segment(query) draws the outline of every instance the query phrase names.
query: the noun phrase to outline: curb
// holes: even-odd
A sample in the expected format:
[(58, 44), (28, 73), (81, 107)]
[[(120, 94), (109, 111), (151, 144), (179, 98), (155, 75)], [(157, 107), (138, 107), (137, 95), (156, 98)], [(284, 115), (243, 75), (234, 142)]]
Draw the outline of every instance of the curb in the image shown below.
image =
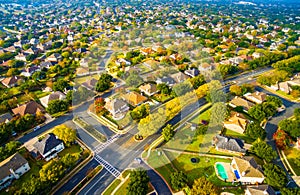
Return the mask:
[[(89, 161), (93, 159), (93, 154), (92, 150), (91, 150), (77, 138), (76, 140), (82, 148), (82, 145), (85, 149), (90, 151), (91, 152), (89, 156), (81, 162), (81, 163), (74, 167), (74, 169), (66, 175), (60, 180), (59, 184), (58, 184), (51, 189), (53, 189), (55, 190), (49, 193), (53, 195), (57, 190), (58, 190), (65, 184), (69, 181), (69, 179), (81, 170)], [(60, 182), (63, 181), (63, 183)]]

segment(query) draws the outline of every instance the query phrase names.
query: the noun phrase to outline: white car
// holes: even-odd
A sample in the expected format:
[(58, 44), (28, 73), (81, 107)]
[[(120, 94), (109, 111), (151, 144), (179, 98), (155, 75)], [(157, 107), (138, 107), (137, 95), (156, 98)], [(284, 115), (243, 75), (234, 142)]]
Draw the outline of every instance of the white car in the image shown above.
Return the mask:
[(41, 128), (40, 127), (39, 125), (35, 127), (34, 127), (33, 131), (35, 131)]

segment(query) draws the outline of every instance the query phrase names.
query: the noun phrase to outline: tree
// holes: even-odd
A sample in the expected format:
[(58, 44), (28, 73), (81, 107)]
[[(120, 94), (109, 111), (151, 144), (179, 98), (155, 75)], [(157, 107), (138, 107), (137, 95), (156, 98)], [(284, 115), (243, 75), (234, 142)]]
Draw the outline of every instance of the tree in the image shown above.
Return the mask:
[(10, 156), (17, 152), (17, 150), (21, 145), (21, 143), (17, 141), (11, 141), (7, 143), (4, 147), (0, 147), (0, 161), (2, 161), (9, 157)]
[(249, 123), (246, 127), (245, 134), (251, 138), (257, 140), (255, 139), (260, 138), (262, 140), (264, 140), (266, 136), (266, 132), (265, 129), (262, 128), (259, 123), (255, 122), (251, 122), (253, 123)]
[(9, 77), (16, 75), (18, 75), (20, 73), (18, 69), (16, 68), (11, 68), (7, 71), (6, 75)]
[(271, 162), (273, 160), (277, 157), (277, 154), (270, 145), (265, 142), (260, 140), (261, 139), (257, 139), (252, 145), (250, 149), (250, 151), (257, 155), (259, 157), (267, 161), (267, 162)]
[(254, 86), (252, 84), (248, 84), (246, 83), (241, 86), (242, 94), (243, 95), (247, 93), (250, 93), (254, 91)]
[(96, 98), (94, 102), (95, 110), (96, 114), (100, 116), (101, 116), (105, 115), (109, 113), (108, 110), (103, 106), (105, 106), (105, 102), (103, 98), (101, 96), (100, 98)]
[(147, 171), (140, 169), (139, 169), (132, 171), (130, 174), (130, 181), (127, 187), (127, 194), (130, 195), (142, 195), (147, 194), (148, 188), (148, 184), (150, 180), (148, 174), (147, 176)]
[(171, 93), (171, 90), (167, 84), (163, 83), (157, 85), (157, 89), (159, 90), (161, 94), (168, 95)]
[(48, 113), (52, 115), (53, 114), (60, 112), (67, 111), (69, 107), (69, 103), (65, 100), (61, 100), (57, 99), (58, 100), (52, 100), (48, 103), (48, 107), (46, 109)]
[(279, 129), (273, 134), (273, 138), (275, 141), (276, 145), (279, 149), (284, 150), (288, 147), (290, 146), (291, 140), (289, 136), (285, 131)]
[(204, 76), (200, 74), (201, 75), (198, 75), (190, 79), (190, 81), (194, 89), (196, 89), (202, 85), (206, 82)]
[(274, 187), (280, 189), (287, 185), (286, 184), (288, 180), (287, 181), (286, 175), (283, 169), (277, 165), (276, 165), (272, 163), (268, 163), (263, 166), (264, 170), (264, 174), (266, 177), (265, 182), (266, 180), (266, 183)]
[(240, 96), (242, 95), (242, 88), (240, 86), (236, 85), (231, 85), (229, 90), (233, 95)]
[(143, 83), (143, 79), (139, 76), (137, 72), (133, 71), (131, 72), (130, 72), (128, 77), (125, 80), (127, 86), (130, 87), (136, 87), (142, 84)]
[(210, 124), (212, 124), (214, 126), (218, 126), (222, 125), (223, 122), (228, 115), (228, 112), (226, 104), (223, 102), (218, 102), (214, 104), (213, 105), (211, 109)]
[(250, 116), (259, 121), (262, 121), (264, 119), (274, 115), (275, 114), (277, 109), (274, 105), (274, 104), (269, 102), (265, 102), (261, 104), (258, 104), (250, 108), (248, 112)]
[(164, 138), (165, 141), (168, 142), (173, 137), (175, 133), (174, 131), (174, 127), (172, 125), (168, 124), (167, 126), (162, 129), (162, 134)]
[(296, 108), (294, 111), (294, 116), (297, 117), (295, 118), (299, 120), (300, 118), (300, 108)]
[(278, 97), (269, 95), (269, 96), (266, 97), (266, 102), (272, 103), (276, 108), (278, 108), (282, 106), (283, 104), (282, 100), (279, 98)]
[(194, 181), (191, 191), (191, 195), (208, 195), (206, 194), (212, 195), (216, 195), (218, 194), (218, 190), (217, 189), (214, 185), (214, 184), (209, 181), (204, 177), (202, 177)]
[(53, 90), (55, 91), (59, 91), (64, 92), (65, 88), (69, 87), (69, 85), (68, 81), (61, 79), (59, 80), (53, 84)]
[(68, 147), (73, 143), (75, 142), (77, 135), (76, 137), (76, 132), (75, 130), (70, 128), (65, 125), (60, 125), (56, 127), (55, 127), (53, 131), (53, 132), (58, 138), (62, 140), (67, 147)]
[(281, 130), (283, 130), (288, 133), (291, 137), (295, 139), (300, 136), (300, 131), (299, 133), (300, 125), (300, 120), (285, 119), (281, 121), (280, 121), (278, 125)]
[(112, 79), (112, 76), (108, 74), (104, 73), (103, 75), (102, 73), (96, 85), (96, 91), (101, 92), (103, 92), (110, 88)]
[(184, 95), (189, 92), (192, 91), (192, 87), (190, 83), (188, 82), (183, 82), (181, 83), (180, 83), (174, 86), (172, 90), (172, 94), (175, 96), (179, 97)]
[(170, 176), (170, 180), (172, 188), (173, 189), (176, 191), (178, 191), (185, 187), (186, 186), (188, 181), (187, 176), (184, 172), (180, 171), (181, 172), (175, 171), (177, 172), (173, 172)]
[(150, 108), (149, 104), (143, 104), (133, 109), (130, 113), (131, 117), (135, 120), (139, 120), (149, 115), (150, 112)]
[(298, 188), (284, 188), (280, 189), (280, 191), (281, 195), (299, 195), (300, 193), (300, 189)]

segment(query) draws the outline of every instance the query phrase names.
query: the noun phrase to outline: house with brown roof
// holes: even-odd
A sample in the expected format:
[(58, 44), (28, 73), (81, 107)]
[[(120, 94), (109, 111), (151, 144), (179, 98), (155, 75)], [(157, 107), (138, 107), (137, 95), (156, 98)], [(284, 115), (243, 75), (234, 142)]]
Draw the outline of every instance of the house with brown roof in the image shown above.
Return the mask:
[(238, 133), (243, 134), (246, 129), (246, 125), (247, 126), (249, 122), (248, 119), (246, 119), (244, 115), (240, 113), (234, 112), (233, 113), (232, 111), (231, 116), (228, 120), (223, 122), (224, 128), (234, 131)]
[(235, 96), (229, 103), (230, 106), (234, 108), (239, 106), (243, 107), (244, 111), (247, 112), (248, 112), (249, 109), (254, 106), (254, 103), (252, 103), (249, 101), (237, 96)]
[(148, 98), (134, 91), (132, 91), (128, 93), (123, 96), (123, 99), (133, 106), (137, 106), (145, 102), (145, 100), (146, 102)]
[(107, 100), (106, 101), (105, 108), (110, 112), (114, 119), (119, 120), (123, 118), (129, 110), (129, 107), (126, 102), (120, 99), (109, 99)]
[(152, 49), (150, 48), (144, 48), (140, 49), (141, 54), (146, 55), (148, 55), (152, 53)]
[(31, 101), (27, 103), (17, 107), (13, 109), (12, 108), (12, 113), (13, 111), (14, 115), (18, 115), (23, 116), (26, 114), (30, 114), (34, 115), (39, 112), (45, 112), (44, 108), (40, 105), (34, 101)]
[(251, 186), (247, 186), (246, 190), (245, 191), (245, 195), (275, 195), (276, 193), (275, 191), (271, 186), (267, 185), (255, 185)]
[(9, 77), (2, 80), (1, 83), (8, 88), (10, 88), (18, 85), (18, 81), (22, 80), (22, 78), (18, 76), (11, 76), (13, 77)]
[(147, 84), (142, 85), (139, 87), (140, 91), (149, 96), (151, 96), (157, 93), (158, 91), (156, 85), (151, 83), (147, 83)]
[(57, 61), (61, 60), (62, 57), (61, 56), (59, 53), (53, 53), (53, 54), (48, 57), (47, 57), (45, 61), (55, 62), (59, 62)]
[(180, 83), (188, 79), (190, 77), (185, 74), (181, 72), (176, 72), (178, 73), (175, 73), (169, 76), (172, 78), (173, 78), (176, 83)]
[(26, 55), (23, 53), (19, 53), (16, 57), (15, 55), (15, 59), (21, 61), (26, 61), (24, 62), (28, 61), (26, 59)]
[(18, 153), (16, 153), (11, 156), (0, 163), (0, 190), (1, 190), (9, 186), (14, 179), (18, 179), (25, 173), (30, 170), (30, 167), (28, 161), (22, 156)]
[(46, 108), (47, 108), (50, 101), (55, 100), (62, 100), (66, 98), (66, 95), (63, 93), (59, 91), (55, 91), (57, 92), (54, 92), (44, 97), (40, 98), (40, 101), (42, 105)]
[(244, 183), (256, 184), (259, 183), (259, 184), (263, 182), (265, 178), (261, 167), (258, 165), (253, 157), (247, 156), (249, 157), (233, 157), (233, 159), (231, 163), (231, 169), (233, 173), (234, 173), (237, 180), (238, 181)]
[(244, 95), (244, 99), (245, 97), (246, 99), (255, 103), (260, 104), (264, 102), (266, 100), (267, 94), (263, 92), (259, 92), (258, 91), (251, 93), (247, 93)]

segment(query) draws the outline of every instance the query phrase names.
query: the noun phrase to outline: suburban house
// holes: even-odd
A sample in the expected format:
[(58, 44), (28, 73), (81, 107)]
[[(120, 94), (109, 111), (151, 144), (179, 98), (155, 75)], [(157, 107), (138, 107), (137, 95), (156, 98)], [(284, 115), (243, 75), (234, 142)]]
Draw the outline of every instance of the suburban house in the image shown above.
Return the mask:
[(44, 97), (40, 98), (40, 101), (42, 105), (46, 108), (47, 108), (50, 101), (55, 100), (62, 100), (66, 98), (66, 95), (63, 93), (59, 91), (55, 91), (57, 92), (54, 92)]
[(40, 69), (40, 68), (36, 66), (30, 66), (32, 67), (28, 67), (24, 69), (21, 73), (21, 75), (26, 76), (24, 77), (28, 77), (32, 76), (33, 73), (41, 70)]
[(131, 64), (132, 63), (128, 61), (123, 58), (119, 58), (121, 59), (118, 59), (115, 61), (116, 65), (121, 66), (121, 65), (130, 66)]
[(230, 101), (229, 105), (234, 108), (239, 106), (243, 107), (244, 111), (247, 112), (248, 112), (249, 109), (254, 106), (254, 104), (250, 102), (249, 101), (237, 96), (236, 96)]
[(5, 113), (1, 115), (0, 116), (0, 124), (3, 123), (8, 123), (13, 117), (10, 113), (6, 112), (8, 113)]
[(6, 78), (1, 81), (3, 85), (7, 87), (8, 88), (10, 88), (18, 85), (18, 81), (22, 80), (22, 78), (18, 76), (14, 76)]
[(161, 78), (157, 78), (156, 83), (159, 84), (164, 83), (168, 85), (169, 86), (171, 86), (175, 84), (176, 83), (174, 79), (171, 77), (167, 77), (165, 76)]
[(216, 135), (213, 139), (213, 146), (215, 146), (216, 150), (222, 152), (227, 152), (236, 154), (241, 155), (245, 155), (246, 151), (246, 149), (244, 149), (244, 144), (242, 140), (241, 139), (226, 137), (228, 136)]
[(262, 53), (256, 52), (255, 51), (252, 55), (254, 59), (259, 58), (265, 55)]
[(151, 59), (144, 61), (143, 64), (144, 65), (149, 68), (151, 69), (158, 66), (159, 64), (159, 62), (155, 60)]
[(110, 112), (114, 119), (118, 120), (123, 118), (125, 116), (129, 109), (129, 107), (126, 102), (120, 99), (111, 99), (113, 100), (107, 99), (109, 100), (106, 100), (105, 108)]
[(56, 53), (53, 53), (53, 54), (48, 57), (47, 57), (45, 61), (53, 62), (57, 62), (62, 58), (60, 54)]
[(176, 83), (180, 83), (184, 81), (189, 78), (188, 76), (181, 72), (177, 72), (179, 73), (175, 73), (169, 76), (172, 78), (173, 78)]
[(44, 62), (41, 62), (40, 65), (41, 68), (47, 68), (48, 69), (54, 65), (50, 62), (48, 61)]
[(94, 90), (98, 81), (97, 79), (93, 78), (89, 80), (88, 80), (83, 83), (82, 82), (82, 86), (89, 90)]
[(13, 111), (14, 115), (18, 115), (23, 116), (26, 114), (30, 114), (34, 115), (39, 112), (45, 112), (44, 108), (40, 105), (34, 101), (30, 101), (30, 102), (24, 104), (13, 109), (12, 108), (12, 113)]
[(292, 91), (292, 86), (300, 86), (300, 79), (292, 79), (292, 80), (281, 82), (275, 84), (270, 86), (270, 88), (277, 91), (278, 90), (282, 91), (288, 94)]
[(26, 55), (22, 54), (24, 53), (20, 53), (14, 57), (16, 58), (14, 59), (21, 61), (26, 61), (24, 62), (28, 61), (26, 59)]
[(9, 186), (14, 179), (18, 179), (25, 173), (30, 170), (30, 167), (26, 159), (18, 153), (16, 153), (11, 156), (0, 163), (0, 190), (1, 190)]
[(149, 96), (151, 96), (157, 93), (158, 91), (156, 85), (151, 83), (147, 83), (147, 84), (142, 85), (139, 87), (140, 91)]
[(253, 184), (262, 183), (264, 180), (264, 175), (262, 169), (256, 162), (253, 157), (233, 157), (233, 159), (231, 163), (231, 169), (235, 176), (238, 181), (247, 184)]
[(223, 122), (224, 128), (243, 134), (246, 129), (246, 127), (249, 122), (245, 117), (244, 115), (236, 112), (232, 112), (230, 118), (228, 120)]
[(84, 67), (88, 67), (89, 66), (89, 62), (88, 58), (82, 58), (79, 63), (80, 63), (80, 66)]
[(255, 91), (257, 92), (250, 93), (246, 93), (244, 96), (244, 98), (255, 103), (259, 104), (263, 103), (266, 99), (267, 95), (266, 93)]
[(58, 153), (64, 149), (64, 145), (62, 141), (56, 137), (53, 133), (50, 133), (46, 135), (45, 136), (43, 139), (39, 140), (33, 144), (34, 149), (35, 150), (31, 151), (34, 157), (35, 156), (37, 158), (42, 158), (48, 161), (57, 156)]
[(247, 186), (246, 190), (245, 191), (245, 195), (275, 195), (276, 193), (272, 187), (268, 185), (255, 185), (253, 186)]
[(151, 54), (152, 53), (152, 49), (150, 48), (144, 48), (140, 49), (141, 54), (146, 55)]
[(76, 75), (81, 76), (89, 75), (90, 74), (89, 69), (90, 68), (84, 67), (78, 67), (76, 70)]
[(194, 68), (187, 70), (184, 71), (185, 74), (191, 77), (194, 77), (199, 75), (200, 73), (200, 71), (198, 69)]
[(123, 99), (127, 101), (127, 102), (133, 106), (137, 106), (145, 102), (145, 100), (146, 102), (148, 98), (134, 91), (132, 91), (128, 93), (123, 96)]

